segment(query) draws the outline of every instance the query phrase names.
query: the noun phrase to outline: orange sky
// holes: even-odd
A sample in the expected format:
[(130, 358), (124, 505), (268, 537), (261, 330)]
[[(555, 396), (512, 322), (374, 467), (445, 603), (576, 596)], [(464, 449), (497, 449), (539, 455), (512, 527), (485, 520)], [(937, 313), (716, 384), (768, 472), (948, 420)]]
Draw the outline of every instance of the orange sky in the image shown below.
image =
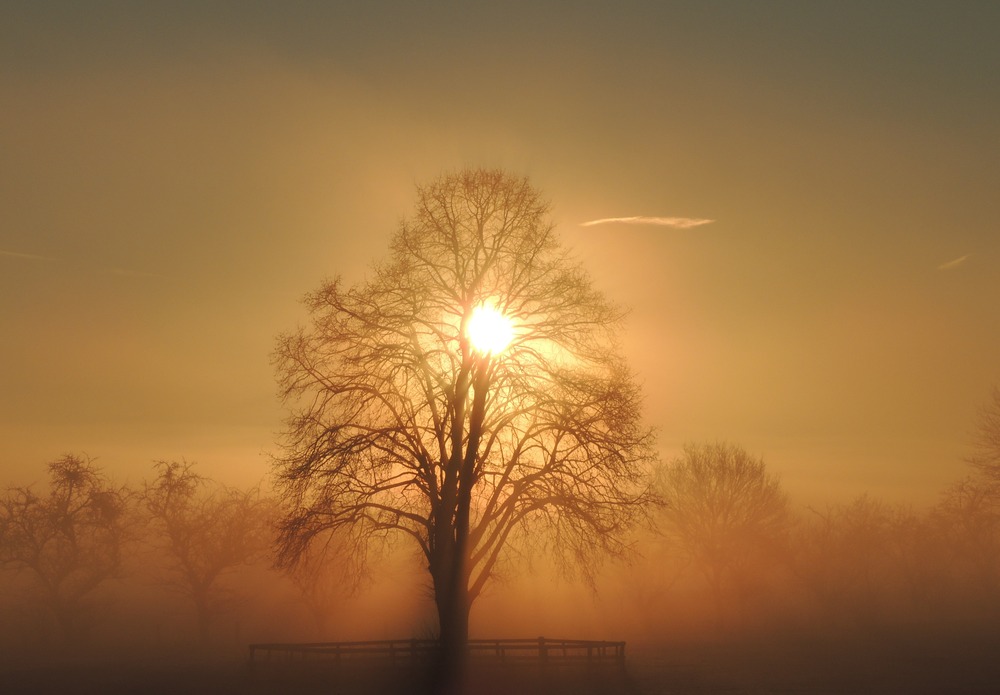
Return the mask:
[[(297, 299), (332, 274), (359, 279), (413, 203), (413, 185), (462, 166), (501, 166), (530, 177), (549, 199), (561, 234), (612, 298), (633, 309), (625, 346), (647, 394), (648, 416), (667, 456), (687, 441), (730, 440), (761, 456), (803, 500), (871, 493), (890, 499), (930, 500), (941, 486), (960, 476), (976, 409), (1000, 378), (1000, 242), (996, 183), (1000, 178), (1000, 10), (992, 3), (832, 3), (824, 10), (798, 3), (626, 3), (601, 7), (532, 3), (473, 9), (457, 3), (417, 9), (405, 3), (275, 3), (272, 9), (200, 4), (12, 3), (0, 11), (0, 464), (12, 483), (39, 478), (42, 464), (68, 451), (90, 453), (122, 478), (141, 479), (154, 459), (185, 457), (229, 482), (264, 476), (282, 416), (268, 359), (276, 335), (305, 319)], [(586, 221), (636, 215), (714, 220), (697, 227)]]

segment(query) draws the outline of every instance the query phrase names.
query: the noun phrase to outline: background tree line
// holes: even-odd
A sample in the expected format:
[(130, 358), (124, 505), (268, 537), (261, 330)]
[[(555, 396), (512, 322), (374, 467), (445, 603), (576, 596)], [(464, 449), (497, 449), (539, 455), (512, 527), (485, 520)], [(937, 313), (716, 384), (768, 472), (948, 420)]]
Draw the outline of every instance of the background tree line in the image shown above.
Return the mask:
[(678, 636), (699, 629), (715, 634), (821, 625), (824, 632), (943, 626), (959, 629), (995, 625), (1000, 615), (1000, 389), (994, 389), (990, 401), (981, 409), (972, 448), (969, 473), (941, 491), (935, 504), (923, 508), (885, 502), (868, 494), (822, 507), (797, 505), (782, 491), (780, 481), (767, 471), (763, 460), (732, 444), (688, 445), (683, 454), (662, 468), (656, 482), (666, 503), (658, 518), (658, 532), (647, 540), (646, 572), (630, 573), (636, 588), (632, 595), (645, 622), (671, 628)]
[(102, 471), (95, 459), (71, 453), (47, 465), (47, 479), (28, 486), (8, 488), (0, 497), (0, 635), (10, 654), (38, 651), (59, 654), (81, 653), (96, 640), (113, 644), (132, 637), (152, 648), (179, 646), (201, 650), (244, 645), (238, 626), (270, 600), (274, 611), (289, 603), (301, 603), (318, 624), (325, 624), (339, 592), (339, 573), (320, 571), (331, 564), (314, 559), (292, 573), (274, 571), (271, 563), (277, 503), (257, 486), (245, 488), (224, 485), (202, 475), (191, 461), (158, 461), (151, 466), (149, 478), (133, 486), (118, 484)]
[[(860, 622), (961, 615), (973, 595), (977, 618), (994, 610), (997, 581), (997, 487), (1000, 482), (1000, 394), (983, 411), (970, 475), (947, 489), (931, 511), (888, 505), (867, 496), (821, 509), (796, 507), (761, 458), (731, 443), (690, 444), (676, 460), (658, 465), (652, 432), (641, 418), (641, 392), (616, 339), (624, 312), (606, 299), (557, 238), (547, 203), (526, 179), (493, 169), (468, 169), (417, 188), (417, 208), (390, 239), (389, 252), (364, 281), (349, 287), (334, 279), (306, 297), (309, 323), (279, 338), (273, 356), (282, 400), (290, 412), (273, 470), (276, 497), (211, 482), (187, 462), (157, 462), (140, 486), (114, 484), (89, 458), (70, 454), (49, 464), (48, 485), (10, 488), (0, 500), (0, 555), (12, 610), (46, 642), (79, 645), (128, 593), (170, 596), (172, 616), (186, 616), (197, 644), (208, 645), (219, 635), (220, 616), (229, 615), (233, 642), (241, 640), (245, 616), (268, 610), (267, 589), (288, 584), (322, 631), (333, 600), (329, 586), (356, 588), (379, 556), (406, 557), (418, 572), (397, 584), (423, 585), (433, 599), (440, 662), (434, 680), (441, 692), (460, 692), (473, 603), (495, 582), (516, 575), (533, 554), (594, 582), (607, 555), (638, 562), (617, 589), (641, 598), (640, 612), (653, 629), (682, 626), (684, 614), (717, 633), (809, 619)], [(507, 333), (502, 343), (475, 337), (481, 316)], [(389, 609), (369, 616), (385, 622)]]
[[(665, 503), (656, 516), (656, 529), (638, 532), (633, 540), (640, 554), (626, 569), (596, 577), (604, 606), (615, 606), (611, 627), (632, 639), (682, 639), (694, 636), (736, 636), (820, 626), (824, 634), (903, 628), (987, 628), (1000, 618), (1000, 491), (996, 439), (1000, 391), (982, 412), (969, 473), (943, 490), (935, 504), (922, 508), (888, 503), (868, 495), (821, 507), (796, 505), (762, 460), (734, 444), (694, 444), (659, 468), (655, 484)], [(313, 639), (345, 638), (358, 628), (346, 594), (365, 583), (343, 538), (331, 537), (291, 570), (274, 569), (278, 502), (259, 489), (225, 486), (200, 474), (194, 464), (183, 461), (153, 463), (148, 479), (132, 487), (114, 483), (91, 458), (69, 454), (47, 465), (47, 480), (31, 486), (8, 488), (0, 497), (0, 589), (4, 643), (10, 655), (38, 648), (48, 654), (78, 651), (99, 636), (109, 643), (139, 641), (157, 649), (174, 644), (188, 649), (241, 648), (252, 638)], [(419, 570), (408, 554), (400, 566), (415, 568), (394, 579), (419, 584)]]

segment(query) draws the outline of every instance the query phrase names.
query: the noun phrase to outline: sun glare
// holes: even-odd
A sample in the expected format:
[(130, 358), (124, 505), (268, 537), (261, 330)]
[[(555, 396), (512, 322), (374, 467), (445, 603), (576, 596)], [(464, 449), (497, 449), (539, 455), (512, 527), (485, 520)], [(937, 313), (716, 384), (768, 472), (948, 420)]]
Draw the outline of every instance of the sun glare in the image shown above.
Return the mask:
[(511, 320), (496, 309), (487, 305), (480, 305), (474, 309), (469, 319), (467, 327), (467, 334), (474, 348), (479, 352), (485, 354), (497, 354), (503, 351), (513, 339), (514, 329)]

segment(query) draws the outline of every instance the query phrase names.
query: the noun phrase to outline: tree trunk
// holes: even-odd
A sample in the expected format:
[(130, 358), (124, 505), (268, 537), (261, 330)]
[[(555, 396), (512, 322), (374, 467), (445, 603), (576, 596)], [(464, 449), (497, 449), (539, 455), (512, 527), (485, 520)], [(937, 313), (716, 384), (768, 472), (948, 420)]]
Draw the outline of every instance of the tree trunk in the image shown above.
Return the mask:
[[(471, 602), (469, 588), (470, 559), (469, 534), (472, 488), (475, 482), (475, 469), (485, 413), (485, 404), (488, 387), (489, 359), (485, 358), (475, 364), (473, 383), (474, 396), (469, 419), (469, 433), (464, 452), (462, 446), (466, 400), (462, 397), (457, 402), (452, 454), (449, 463), (449, 471), (443, 491), (441, 503), (435, 514), (434, 547), (430, 560), (439, 620), (439, 649), (433, 675), (432, 689), (436, 695), (458, 695), (464, 692), (464, 685)], [(467, 376), (464, 372), (459, 381), (460, 393), (465, 393)]]
[(207, 595), (197, 591), (193, 597), (196, 608), (199, 645), (204, 649), (209, 645), (210, 635), (211, 613), (211, 609)]
[(81, 644), (82, 633), (74, 606), (65, 604), (57, 598), (49, 608), (55, 618), (59, 633), (59, 648), (64, 651), (75, 651)]
[(440, 597), (437, 603), (440, 629), (439, 650), (434, 676), (434, 695), (459, 695), (464, 689), (467, 644), (468, 640), (470, 606), (467, 589), (463, 587), (454, 587), (448, 596)]

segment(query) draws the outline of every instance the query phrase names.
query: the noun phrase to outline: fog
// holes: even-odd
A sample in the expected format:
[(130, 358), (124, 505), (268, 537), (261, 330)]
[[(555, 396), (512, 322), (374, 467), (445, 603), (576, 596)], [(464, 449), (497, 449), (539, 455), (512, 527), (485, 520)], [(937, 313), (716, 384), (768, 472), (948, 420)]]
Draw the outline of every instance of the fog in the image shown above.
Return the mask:
[[(425, 559), (402, 538), (371, 551), (363, 567), (338, 537), (295, 572), (277, 567), (275, 522), (288, 500), (275, 491), (272, 466), (287, 413), (275, 391), (275, 340), (307, 319), (300, 298), (333, 275), (358, 283), (385, 254), (391, 233), (413, 213), (415, 186), (467, 166), (496, 166), (531, 180), (549, 203), (558, 237), (609, 300), (632, 312), (620, 338), (623, 358), (643, 388), (642, 420), (656, 431), (661, 467), (648, 472), (666, 502), (632, 533), (629, 554), (586, 569), (556, 565), (543, 536), (532, 554), (517, 546), (470, 612), (472, 636), (625, 639), (632, 689), (640, 692), (990, 690), (1000, 614), (1000, 493), (979, 448), (977, 409), (1000, 379), (999, 217), (1000, 5), (927, 3), (592, 3), (569, 12), (562, 3), (418, 4), (388, 0), (366, 3), (8, 2), (0, 10), (0, 517), (0, 692), (112, 691), (104, 677), (143, 668), (120, 691), (197, 691), (168, 673), (211, 664), (202, 692), (234, 691), (251, 643), (432, 637), (438, 626)], [(727, 446), (749, 485), (715, 486), (727, 471), (691, 464), (713, 446)], [(605, 223), (614, 220), (703, 220), (699, 226)], [(698, 514), (708, 499), (722, 507), (717, 520)], [(752, 491), (748, 498), (712, 497), (727, 488)]]
[[(969, 465), (969, 474), (941, 490), (934, 505), (890, 504), (871, 495), (807, 506), (787, 494), (762, 460), (733, 444), (689, 445), (684, 455), (663, 463), (655, 479), (669, 504), (653, 512), (650, 527), (634, 530), (631, 556), (603, 564), (588, 583), (572, 566), (556, 566), (544, 552), (508, 562), (472, 608), (472, 638), (559, 638), (627, 641), (635, 691), (650, 692), (649, 683), (697, 668), (728, 674), (735, 657), (769, 674), (796, 670), (796, 649), (829, 668), (831, 647), (848, 671), (887, 648), (917, 660), (928, 653), (954, 667), (956, 658), (969, 679), (990, 678), (989, 659), (978, 656), (996, 642), (1000, 613), (1000, 526), (995, 483), (987, 471)], [(151, 464), (146, 481), (119, 486), (86, 457), (68, 456), (38, 470), (38, 483), (28, 488), (8, 488), (3, 499), (0, 639), (5, 677), (31, 684), (54, 666), (94, 664), (115, 673), (129, 665), (213, 663), (245, 664), (249, 643), (434, 638), (437, 618), (422, 561), (404, 541), (371, 554), (364, 572), (337, 542), (294, 571), (276, 569), (273, 525), (279, 504), (269, 493), (266, 480), (254, 488), (227, 487), (202, 475), (197, 464), (182, 462)], [(699, 455), (721, 457), (726, 454), (751, 471), (736, 493), (718, 495), (735, 468), (715, 468), (708, 488), (689, 476)], [(697, 521), (699, 501), (726, 511), (706, 525)], [(98, 515), (78, 514), (87, 496), (104, 506)], [(60, 474), (74, 482), (74, 491), (66, 494)], [(62, 515), (46, 530), (43, 514)], [(163, 492), (169, 486), (176, 494), (165, 508)], [(740, 671), (735, 683), (761, 677)], [(755, 487), (769, 494), (746, 494)]]

